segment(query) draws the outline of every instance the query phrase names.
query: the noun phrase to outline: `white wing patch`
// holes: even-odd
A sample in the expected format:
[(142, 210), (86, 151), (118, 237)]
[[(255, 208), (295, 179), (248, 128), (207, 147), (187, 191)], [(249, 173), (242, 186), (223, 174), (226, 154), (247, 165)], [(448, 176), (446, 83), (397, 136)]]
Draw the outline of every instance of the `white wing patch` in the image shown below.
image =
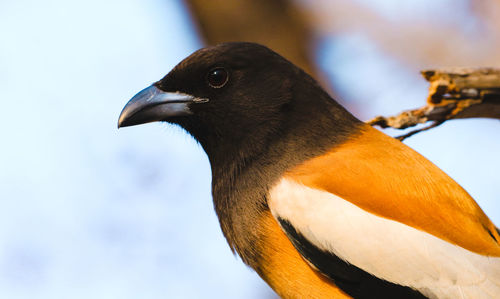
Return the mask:
[(374, 215), (333, 194), (302, 185), (290, 179), (283, 178), (270, 192), (269, 205), (274, 217), (286, 219), (305, 237), (317, 247), (331, 252), (352, 264), (375, 276), (397, 284), (414, 288), (430, 298), (500, 298), (500, 258), (479, 255), (429, 234), (396, 221)]

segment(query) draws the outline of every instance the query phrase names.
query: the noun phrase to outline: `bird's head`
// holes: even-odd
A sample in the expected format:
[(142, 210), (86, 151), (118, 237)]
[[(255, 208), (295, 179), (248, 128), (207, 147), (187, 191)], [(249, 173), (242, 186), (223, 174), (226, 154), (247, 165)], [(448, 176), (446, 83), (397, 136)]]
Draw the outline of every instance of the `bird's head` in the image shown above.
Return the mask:
[(131, 99), (124, 108), (119, 118), (118, 127), (123, 127), (158, 121), (165, 121), (181, 125), (199, 140), (208, 134), (225, 139), (237, 140), (256, 133), (255, 129), (273, 128), (291, 99), (290, 89), (296, 69), (287, 61), (277, 54), (263, 46), (251, 43), (226, 43), (214, 47), (206, 48), (197, 51), (182, 61), (169, 73), (164, 78), (143, 90)]
[[(289, 128), (298, 125), (306, 126), (317, 118), (321, 126), (321, 113), (330, 113), (330, 105), (340, 108), (313, 79), (287, 60), (271, 50), (257, 43), (226, 43), (196, 51), (177, 65), (174, 69), (163, 78), (140, 92), (129, 101), (123, 109), (119, 118), (118, 127), (123, 127), (158, 121), (164, 121), (180, 125), (196, 138), (211, 157), (211, 153), (220, 153), (224, 151), (249, 152), (261, 150), (272, 140), (284, 135)], [(335, 120), (337, 112), (327, 117)]]

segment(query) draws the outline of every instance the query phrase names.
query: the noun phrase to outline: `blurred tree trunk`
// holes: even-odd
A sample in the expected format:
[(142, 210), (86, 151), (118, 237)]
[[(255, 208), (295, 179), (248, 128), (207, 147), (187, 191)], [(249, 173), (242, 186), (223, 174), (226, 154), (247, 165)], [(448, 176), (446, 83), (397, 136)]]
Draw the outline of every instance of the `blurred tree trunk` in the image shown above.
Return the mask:
[(214, 45), (222, 42), (241, 41), (256, 42), (267, 46), (285, 57), (309, 73), (317, 78), (318, 74), (313, 58), (313, 52), (312, 31), (303, 12), (293, 1), (280, 0), (185, 0), (188, 6), (202, 39), (206, 45)]

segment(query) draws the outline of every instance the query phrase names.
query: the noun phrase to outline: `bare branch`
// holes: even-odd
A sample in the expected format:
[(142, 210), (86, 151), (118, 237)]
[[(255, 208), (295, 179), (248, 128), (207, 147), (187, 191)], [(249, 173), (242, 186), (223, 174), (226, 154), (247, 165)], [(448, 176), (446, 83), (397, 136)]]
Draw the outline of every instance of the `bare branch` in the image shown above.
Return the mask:
[(369, 121), (369, 125), (377, 125), (383, 128), (391, 127), (398, 129), (403, 129), (430, 121), (435, 122), (430, 126), (419, 130), (413, 131), (398, 138), (401, 140), (417, 133), (437, 126), (450, 119), (469, 118), (495, 118), (500, 119), (500, 70), (489, 68), (452, 68), (454, 69), (430, 70), (421, 71), (426, 80), (430, 82), (429, 93), (426, 106), (413, 110), (405, 111), (396, 116), (385, 117), (379, 116)]

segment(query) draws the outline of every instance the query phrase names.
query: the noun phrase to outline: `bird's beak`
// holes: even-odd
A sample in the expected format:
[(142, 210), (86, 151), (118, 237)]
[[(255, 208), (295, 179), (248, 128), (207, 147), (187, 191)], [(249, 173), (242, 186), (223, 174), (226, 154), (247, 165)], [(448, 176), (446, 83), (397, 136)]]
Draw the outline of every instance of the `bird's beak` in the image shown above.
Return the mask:
[(169, 117), (188, 115), (192, 113), (189, 108), (189, 103), (203, 103), (208, 102), (208, 99), (195, 97), (191, 95), (178, 92), (165, 92), (161, 90), (154, 85), (152, 85), (144, 89), (135, 95), (124, 107), (119, 117), (118, 124), (118, 128), (164, 120)]

